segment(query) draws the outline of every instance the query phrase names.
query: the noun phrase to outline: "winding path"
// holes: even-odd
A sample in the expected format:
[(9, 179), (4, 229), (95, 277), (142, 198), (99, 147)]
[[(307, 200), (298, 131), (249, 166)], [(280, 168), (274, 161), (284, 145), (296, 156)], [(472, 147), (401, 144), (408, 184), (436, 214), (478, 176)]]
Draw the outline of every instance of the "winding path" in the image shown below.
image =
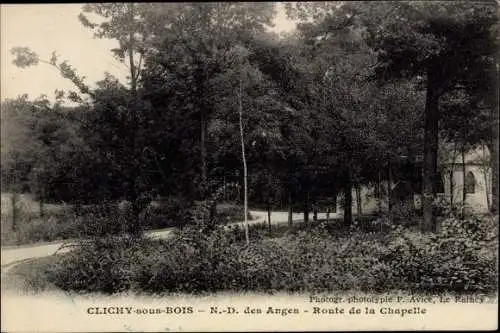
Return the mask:
[[(71, 248), (71, 241), (54, 241), (56, 242), (32, 244), (17, 246), (1, 247), (1, 271), (4, 273), (17, 264), (27, 260), (49, 256), (55, 254), (56, 252), (61, 253), (69, 251)], [(287, 223), (288, 221), (288, 212), (271, 212), (271, 222), (273, 225)], [(146, 235), (152, 238), (159, 239), (166, 239), (174, 228), (147, 231)], [(249, 222), (249, 225), (267, 222), (267, 212), (253, 210), (249, 213), (255, 218)], [(295, 222), (303, 221), (303, 213), (294, 213), (291, 218)], [(318, 219), (326, 219), (326, 213), (318, 213)], [(339, 214), (330, 213), (330, 219), (338, 218)], [(243, 226), (245, 222), (242, 221), (233, 223), (238, 225)], [(312, 212), (309, 219), (312, 220)]]

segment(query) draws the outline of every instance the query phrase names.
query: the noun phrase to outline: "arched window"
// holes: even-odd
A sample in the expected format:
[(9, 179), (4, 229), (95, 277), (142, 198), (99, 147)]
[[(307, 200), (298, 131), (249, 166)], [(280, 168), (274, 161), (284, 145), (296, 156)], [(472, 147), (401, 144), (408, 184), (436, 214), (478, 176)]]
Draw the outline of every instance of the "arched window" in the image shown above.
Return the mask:
[(465, 179), (465, 189), (466, 193), (475, 193), (475, 187), (476, 183), (475, 178), (472, 172), (468, 172)]

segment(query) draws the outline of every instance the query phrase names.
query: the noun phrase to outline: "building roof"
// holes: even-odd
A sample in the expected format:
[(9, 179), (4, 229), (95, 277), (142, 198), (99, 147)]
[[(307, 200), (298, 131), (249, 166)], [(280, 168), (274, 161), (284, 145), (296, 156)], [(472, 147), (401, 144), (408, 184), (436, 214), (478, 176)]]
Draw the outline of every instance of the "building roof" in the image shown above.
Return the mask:
[[(480, 164), (489, 163), (490, 157), (490, 152), (486, 145), (481, 145), (468, 150), (465, 154), (464, 159), (466, 165), (476, 165)], [(459, 164), (459, 165), (463, 164), (462, 157), (459, 149), (454, 150), (452, 145), (447, 147), (443, 145), (444, 146), (440, 146), (440, 154), (439, 163), (440, 165)]]

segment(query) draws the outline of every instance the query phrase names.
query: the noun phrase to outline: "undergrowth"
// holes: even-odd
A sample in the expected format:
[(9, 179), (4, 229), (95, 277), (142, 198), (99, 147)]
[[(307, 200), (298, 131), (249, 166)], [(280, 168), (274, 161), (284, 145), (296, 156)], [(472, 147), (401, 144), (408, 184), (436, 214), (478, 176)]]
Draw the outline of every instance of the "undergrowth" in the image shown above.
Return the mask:
[(192, 225), (177, 232), (169, 239), (160, 241), (133, 238), (129, 236), (106, 236), (81, 245), (77, 250), (62, 256), (60, 260), (45, 271), (48, 281), (65, 290), (112, 293), (127, 290), (142, 292), (197, 292), (229, 290), (234, 291), (315, 291), (338, 290), (378, 291), (401, 290), (425, 292), (452, 292), (467, 293), (496, 291), (498, 274), (497, 260), (498, 244), (498, 217), (471, 217), (444, 217), (437, 233), (425, 234), (399, 226), (393, 227), (387, 232), (365, 232), (354, 229), (332, 234), (326, 224), (318, 224), (315, 228), (297, 227), (290, 231), (282, 231), (274, 234), (263, 226), (256, 227), (251, 231), (252, 239), (248, 248), (241, 239), (241, 230), (228, 231), (220, 226), (208, 233)]

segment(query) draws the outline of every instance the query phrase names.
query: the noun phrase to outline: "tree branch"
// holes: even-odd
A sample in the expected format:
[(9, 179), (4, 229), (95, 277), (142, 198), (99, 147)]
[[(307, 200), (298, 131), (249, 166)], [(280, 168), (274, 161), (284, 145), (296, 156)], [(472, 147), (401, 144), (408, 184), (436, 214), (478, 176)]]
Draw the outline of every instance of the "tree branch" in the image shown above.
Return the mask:
[(79, 77), (73, 69), (68, 65), (64, 61), (60, 66), (54, 61), (47, 61), (39, 59), (39, 62), (47, 64), (57, 69), (63, 78), (70, 80), (79, 90), (83, 94), (89, 95), (91, 98), (95, 99), (96, 97), (94, 93), (91, 90), (88, 85), (83, 82), (83, 78)]

